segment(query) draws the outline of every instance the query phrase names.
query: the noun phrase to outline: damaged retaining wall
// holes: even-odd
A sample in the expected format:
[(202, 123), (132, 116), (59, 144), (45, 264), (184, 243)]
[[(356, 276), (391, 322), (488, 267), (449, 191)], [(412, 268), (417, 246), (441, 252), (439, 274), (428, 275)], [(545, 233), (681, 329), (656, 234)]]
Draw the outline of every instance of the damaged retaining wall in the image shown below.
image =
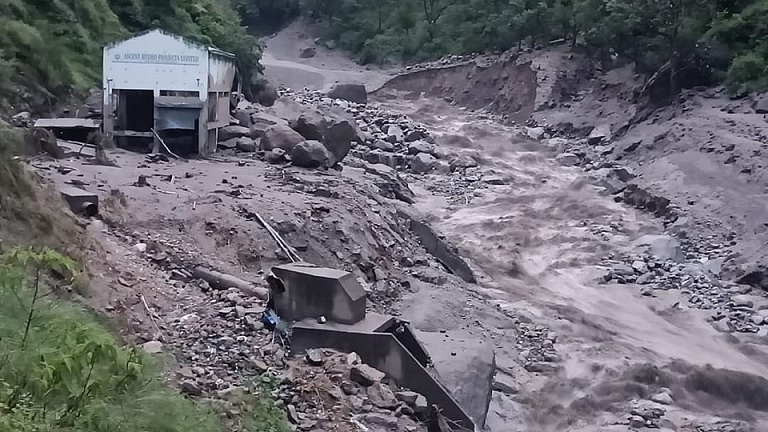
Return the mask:
[(434, 256), (450, 271), (468, 283), (476, 283), (476, 278), (473, 272), (469, 266), (460, 256), (449, 242), (441, 237), (425, 222), (420, 221), (408, 215), (403, 215), (406, 219), (410, 221), (410, 228), (417, 237), (422, 245), (430, 254)]

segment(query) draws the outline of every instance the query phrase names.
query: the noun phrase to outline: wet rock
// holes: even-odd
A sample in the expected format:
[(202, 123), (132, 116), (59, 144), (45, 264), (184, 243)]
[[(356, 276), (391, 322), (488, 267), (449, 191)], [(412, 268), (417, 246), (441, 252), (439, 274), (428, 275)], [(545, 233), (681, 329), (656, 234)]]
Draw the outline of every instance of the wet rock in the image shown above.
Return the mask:
[(657, 260), (662, 261), (668, 261), (683, 262), (685, 257), (680, 244), (675, 238), (667, 235), (646, 235), (633, 242), (633, 246), (634, 250), (640, 253), (648, 253)]
[(410, 406), (413, 406), (420, 394), (412, 391), (401, 391), (394, 394), (397, 400), (404, 402)]
[(420, 153), (414, 157), (411, 161), (410, 165), (412, 172), (418, 174), (427, 173), (431, 171), (435, 166), (438, 160), (433, 156), (427, 153)]
[(231, 125), (219, 129), (218, 134), (218, 138), (219, 142), (221, 142), (248, 136), (250, 135), (250, 130), (248, 127), (235, 125)]
[(574, 166), (579, 164), (580, 159), (577, 155), (570, 153), (563, 153), (556, 156), (556, 160), (562, 165), (567, 166)]
[(397, 399), (394, 394), (388, 386), (383, 384), (380, 382), (374, 382), (367, 390), (367, 395), (370, 402), (376, 407), (384, 409), (394, 409), (397, 405)]
[(287, 416), (290, 423), (296, 424), (300, 423), (301, 419), (300, 420), (296, 407), (292, 404), (290, 404), (286, 406)]
[(367, 91), (364, 84), (336, 84), (327, 95), (331, 98), (344, 100), (360, 104), (366, 104), (368, 99)]
[(308, 168), (330, 167), (332, 158), (330, 153), (326, 147), (319, 141), (304, 141), (295, 146), (291, 152), (291, 159), (294, 165), (301, 167)]
[(278, 99), (279, 95), (277, 88), (273, 84), (262, 78), (258, 80), (255, 84), (257, 90), (255, 93), (256, 101), (261, 105), (269, 107), (273, 106)]
[(323, 136), (322, 142), (333, 156), (332, 165), (342, 161), (348, 154), (352, 146), (352, 141), (356, 139), (357, 131), (354, 121), (344, 118), (332, 118), (329, 122)]
[(257, 148), (256, 142), (251, 138), (247, 136), (239, 137), (236, 142), (236, 146), (237, 150), (244, 152), (256, 152)]
[(286, 125), (275, 125), (268, 128), (261, 139), (261, 149), (265, 151), (272, 151), (273, 149), (280, 148), (290, 153), (296, 145), (305, 141), (301, 135)]
[(347, 395), (357, 395), (359, 392), (359, 388), (357, 387), (352, 383), (346, 381), (342, 382), (342, 383), (340, 387), (343, 393)]
[(384, 373), (374, 368), (364, 364), (353, 365), (350, 371), (350, 380), (364, 386), (370, 386), (377, 382), (381, 381), (385, 377)]

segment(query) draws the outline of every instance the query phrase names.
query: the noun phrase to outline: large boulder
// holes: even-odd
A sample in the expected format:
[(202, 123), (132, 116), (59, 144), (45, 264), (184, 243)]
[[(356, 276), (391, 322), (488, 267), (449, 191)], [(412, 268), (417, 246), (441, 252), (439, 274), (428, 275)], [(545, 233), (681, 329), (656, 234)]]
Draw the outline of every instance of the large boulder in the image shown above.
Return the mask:
[(288, 126), (288, 122), (280, 117), (264, 113), (253, 113), (250, 117), (251, 123), (249, 127), (250, 133), (250, 137), (254, 139), (258, 139), (262, 137), (269, 128), (276, 125)]
[(321, 142), (313, 140), (308, 141), (304, 141), (296, 145), (291, 152), (291, 159), (294, 165), (299, 167), (310, 168), (330, 167), (332, 157), (329, 151)]
[(334, 165), (344, 159), (349, 152), (352, 146), (352, 141), (357, 139), (358, 129), (354, 121), (341, 113), (335, 113), (331, 112), (323, 114), (317, 111), (308, 111), (301, 114), (293, 126), (295, 130), (307, 140), (314, 141), (321, 141), (331, 153), (332, 157), (331, 164)]
[(368, 97), (365, 85), (361, 84), (336, 84), (328, 94), (328, 97), (336, 99), (340, 99), (360, 104), (366, 104)]
[(236, 146), (237, 150), (244, 152), (255, 152), (257, 149), (257, 144), (252, 138), (248, 137), (239, 137), (236, 142)]
[(316, 49), (313, 47), (309, 47), (302, 49), (300, 52), (300, 58), (310, 58), (315, 57), (316, 53)]
[(220, 142), (227, 141), (232, 139), (236, 139), (250, 135), (250, 129), (247, 127), (235, 125), (232, 125), (221, 128), (218, 133), (218, 138)]
[(274, 105), (275, 101), (279, 98), (279, 94), (275, 86), (264, 78), (259, 78), (254, 84), (254, 92), (255, 100), (260, 104), (264, 106), (270, 107)]
[(437, 163), (437, 159), (431, 155), (427, 153), (420, 153), (412, 159), (410, 164), (412, 172), (417, 174), (430, 172), (434, 168)]
[(309, 111), (301, 114), (298, 118), (295, 124), (294, 129), (303, 136), (306, 140), (314, 140), (321, 141), (323, 138), (324, 131), (326, 127), (326, 120), (323, 115), (316, 111)]
[(265, 151), (270, 151), (276, 148), (280, 148), (290, 153), (296, 145), (303, 142), (304, 138), (297, 132), (285, 125), (278, 124), (270, 127), (267, 129), (261, 139), (261, 149)]
[(356, 126), (353, 121), (343, 118), (337, 118), (332, 120), (324, 134), (323, 143), (333, 156), (333, 165), (344, 159), (348, 154), (352, 146), (352, 142), (355, 138), (357, 134)]

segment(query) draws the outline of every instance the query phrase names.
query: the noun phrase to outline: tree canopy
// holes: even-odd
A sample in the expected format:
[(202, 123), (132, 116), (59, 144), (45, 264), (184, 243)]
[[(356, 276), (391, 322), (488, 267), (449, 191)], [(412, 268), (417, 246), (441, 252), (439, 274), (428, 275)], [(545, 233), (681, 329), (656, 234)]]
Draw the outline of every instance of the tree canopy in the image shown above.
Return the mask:
[(660, 70), (671, 70), (670, 85), (676, 86), (679, 76), (696, 76), (697, 80), (726, 81), (735, 90), (749, 90), (765, 87), (768, 74), (768, 0), (333, 0), (281, 0), (293, 9), (300, 8), (306, 15), (326, 24), (327, 37), (337, 40), (341, 47), (356, 54), (362, 63), (379, 62), (395, 59), (419, 61), (451, 54), (502, 51), (515, 47), (536, 47), (556, 41), (570, 44), (605, 62), (635, 61), (641, 71), (651, 74)]

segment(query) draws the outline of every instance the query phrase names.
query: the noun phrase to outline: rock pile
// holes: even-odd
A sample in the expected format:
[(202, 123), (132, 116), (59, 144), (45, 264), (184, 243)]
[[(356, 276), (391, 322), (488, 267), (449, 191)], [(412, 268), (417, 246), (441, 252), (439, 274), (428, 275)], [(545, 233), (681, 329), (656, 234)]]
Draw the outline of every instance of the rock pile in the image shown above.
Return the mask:
[(426, 398), (420, 394), (400, 388), (387, 381), (383, 373), (362, 363), (356, 353), (344, 354), (328, 350), (311, 350), (303, 359), (297, 358), (289, 361), (289, 370), (281, 376), (283, 382), (278, 392), (279, 403), (286, 408), (289, 421), (299, 430), (330, 430), (341, 421), (352, 421), (363, 426), (362, 430), (415, 432), (428, 430), (422, 422), (428, 418), (429, 408)]

